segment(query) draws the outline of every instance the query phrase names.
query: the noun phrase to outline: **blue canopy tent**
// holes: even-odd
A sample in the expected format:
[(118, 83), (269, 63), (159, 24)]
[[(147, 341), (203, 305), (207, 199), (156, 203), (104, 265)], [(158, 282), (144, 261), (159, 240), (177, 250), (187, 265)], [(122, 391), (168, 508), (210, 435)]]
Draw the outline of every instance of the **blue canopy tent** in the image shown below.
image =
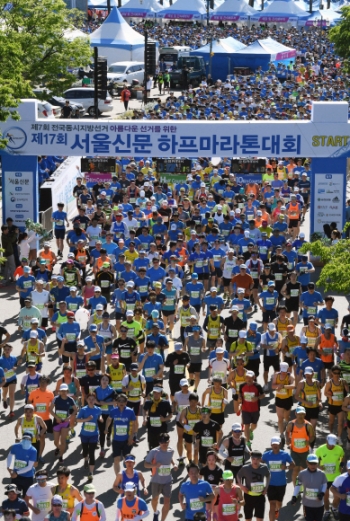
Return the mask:
[(341, 16), (342, 15), (331, 9), (326, 10), (319, 10), (315, 11), (305, 19), (298, 22), (298, 25), (307, 26), (315, 26), (320, 27), (322, 22), (322, 27), (333, 26), (341, 20)]
[(226, 0), (216, 9), (213, 12), (210, 16), (210, 21), (247, 21), (249, 17), (257, 12), (257, 11), (248, 5), (245, 0)]
[(306, 18), (307, 14), (302, 8), (298, 6), (294, 0), (274, 0), (267, 8), (252, 15), (251, 18), (251, 22), (270, 23), (291, 23), (295, 25), (297, 24), (298, 20)]
[(259, 66), (265, 71), (269, 69), (270, 62), (275, 64), (280, 63), (289, 64), (291, 61), (294, 62), (296, 55), (296, 50), (279, 43), (271, 38), (267, 38), (267, 39), (255, 41), (244, 49), (236, 52), (233, 57), (233, 61), (234, 67), (248, 67), (255, 71)]
[[(144, 62), (144, 37), (136, 31), (128, 24), (120, 13), (118, 8), (114, 7), (105, 21), (99, 28), (90, 35), (90, 46), (98, 48), (99, 55), (107, 57), (108, 64), (121, 61), (133, 61)], [(157, 47), (158, 50), (158, 42)]]
[[(233, 61), (233, 57), (235, 52), (246, 47), (244, 44), (230, 37), (222, 40), (214, 40), (212, 43), (212, 77), (215, 82), (218, 79), (224, 80), (228, 75), (232, 73)], [(190, 52), (190, 56), (202, 56), (206, 64), (206, 72), (209, 73), (210, 47), (210, 42), (204, 46), (200, 48)]]
[(174, 4), (165, 9), (163, 9), (156, 14), (157, 18), (171, 19), (186, 20), (200, 20), (206, 17), (206, 6), (203, 0), (177, 0)]

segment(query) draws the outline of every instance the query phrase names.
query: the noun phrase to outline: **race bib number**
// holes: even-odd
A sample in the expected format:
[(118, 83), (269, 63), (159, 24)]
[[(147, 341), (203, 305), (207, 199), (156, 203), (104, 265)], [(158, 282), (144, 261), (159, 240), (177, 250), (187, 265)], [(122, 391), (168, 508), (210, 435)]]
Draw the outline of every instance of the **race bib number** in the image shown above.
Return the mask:
[(46, 411), (46, 403), (37, 403), (36, 406), (36, 411), (38, 412), (45, 413)]
[(190, 501), (190, 510), (193, 511), (198, 511), (202, 509), (203, 507), (203, 502), (200, 501), (199, 498), (191, 498)]
[(236, 510), (236, 505), (232, 503), (233, 504), (223, 504), (222, 507), (222, 512), (223, 516), (227, 516), (235, 514)]
[(311, 315), (315, 315), (317, 310), (318, 309), (314, 306), (308, 306), (307, 309), (307, 313)]
[(306, 488), (305, 491), (305, 496), (310, 500), (315, 500), (319, 499), (317, 497), (319, 491), (316, 489)]
[(336, 465), (331, 463), (325, 463), (324, 466), (324, 472), (327, 474), (334, 474), (336, 470)]
[(145, 374), (146, 378), (150, 378), (154, 376), (155, 374), (155, 369), (153, 368), (145, 368)]
[(194, 356), (196, 356), (200, 355), (200, 347), (191, 346), (193, 347), (190, 348), (190, 354)]
[(49, 502), (51, 501), (39, 501), (36, 503), (36, 507), (41, 511), (50, 510), (51, 503)]
[(177, 365), (176, 364), (174, 373), (177, 374), (183, 374), (185, 369), (185, 366), (183, 365)]
[[(96, 424), (92, 422), (84, 422), (84, 430), (88, 432), (95, 432), (96, 428)], [(107, 406), (106, 406), (107, 408), (109, 407)]]
[(282, 461), (274, 461), (269, 463), (269, 468), (271, 472), (279, 472), (283, 469), (281, 469), (282, 465)]
[(228, 336), (231, 338), (238, 337), (238, 330), (234, 330), (230, 329), (228, 331)]
[(262, 482), (251, 483), (251, 492), (259, 494), (260, 493), (264, 490), (264, 483)]
[(192, 290), (191, 295), (194, 299), (198, 299), (200, 294), (201, 293), (197, 291), (193, 291)]
[(336, 393), (334, 393), (333, 396), (333, 401), (342, 402), (344, 397), (344, 393), (340, 392)]
[(297, 289), (291, 289), (290, 294), (291, 297), (298, 297), (299, 295), (299, 290)]
[(251, 392), (245, 392), (244, 395), (244, 400), (248, 402), (252, 402), (254, 397), (255, 397), (255, 393)]
[(150, 417), (150, 423), (151, 427), (157, 427), (157, 428), (161, 427), (161, 421), (160, 417)]
[(277, 281), (281, 281), (283, 276), (283, 274), (281, 273), (275, 273), (275, 280)]
[(68, 333), (67, 332), (66, 337), (69, 342), (74, 342), (76, 339), (76, 334), (74, 333)]
[(14, 467), (14, 469), (21, 469), (26, 467), (27, 466), (27, 462), (22, 460), (15, 460)]
[(306, 439), (302, 438), (298, 438), (294, 440), (294, 444), (296, 448), (301, 449), (306, 448)]
[(166, 465), (163, 465), (158, 468), (158, 474), (161, 476), (169, 476), (171, 472), (171, 467)]
[(274, 305), (275, 303), (275, 298), (268, 297), (267, 299), (266, 297), (266, 304), (269, 305)]
[(118, 436), (126, 436), (127, 434), (127, 429), (128, 429), (127, 425), (117, 425), (115, 429), (115, 434)]
[(222, 400), (213, 399), (212, 401), (211, 399), (211, 407), (214, 409), (221, 409), (222, 405)]
[(231, 463), (232, 466), (242, 466), (243, 464), (243, 456), (236, 456), (238, 457), (233, 457), (233, 459)]
[(131, 354), (130, 350), (122, 349), (121, 349), (120, 353), (120, 357), (123, 358), (130, 358)]
[(201, 440), (202, 446), (206, 447), (210, 447), (212, 446), (214, 442), (213, 437), (201, 437)]
[(6, 380), (9, 380), (15, 376), (16, 376), (16, 374), (14, 370), (12, 369), (8, 369), (10, 370), (6, 371), (5, 376)]
[(58, 410), (57, 409), (56, 414), (60, 419), (64, 419), (66, 418), (68, 413), (67, 412), (67, 411)]

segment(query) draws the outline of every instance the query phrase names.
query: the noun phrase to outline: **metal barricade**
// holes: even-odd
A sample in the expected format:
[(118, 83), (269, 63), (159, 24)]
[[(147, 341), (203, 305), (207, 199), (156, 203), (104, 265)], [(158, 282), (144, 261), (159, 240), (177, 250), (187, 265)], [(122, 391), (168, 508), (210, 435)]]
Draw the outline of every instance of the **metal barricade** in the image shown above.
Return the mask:
[(46, 232), (53, 236), (53, 224), (51, 220), (53, 210), (52, 207), (51, 207), (46, 210), (41, 212), (39, 212), (39, 221), (41, 225), (42, 225)]

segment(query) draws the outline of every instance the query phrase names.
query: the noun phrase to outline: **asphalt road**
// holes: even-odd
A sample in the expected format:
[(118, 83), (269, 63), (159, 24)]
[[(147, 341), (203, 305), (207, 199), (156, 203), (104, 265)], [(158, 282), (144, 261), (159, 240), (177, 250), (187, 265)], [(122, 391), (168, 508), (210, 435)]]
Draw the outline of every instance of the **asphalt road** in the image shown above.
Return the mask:
[[(109, 521), (114, 521), (116, 494), (111, 490), (114, 479), (113, 463), (110, 449), (107, 453), (105, 460), (97, 459), (96, 471), (93, 483), (97, 490), (97, 497), (106, 507)], [(14, 429), (15, 421), (23, 412), (24, 399), (18, 390), (16, 396), (16, 418), (11, 421), (7, 416), (8, 412), (1, 407), (0, 416), (1, 437), (0, 442), (0, 474), (3, 485), (10, 483), (6, 467), (6, 458), (9, 448), (14, 442)], [(21, 350), (20, 337), (16, 330), (16, 318), (19, 311), (19, 302), (13, 286), (0, 289), (1, 324), (5, 326), (12, 335), (11, 342), (14, 348), (14, 354), (18, 356)], [(263, 451), (269, 447), (271, 437), (277, 433), (277, 426), (273, 395), (268, 394), (262, 405), (260, 420), (252, 443), (252, 447)], [(70, 443), (65, 458), (65, 464), (72, 469), (72, 483), (81, 490), (87, 481), (87, 475), (83, 468), (82, 453), (80, 443), (80, 439), (77, 435)], [(44, 362), (44, 372), (52, 377), (53, 382), (49, 388), (54, 389), (55, 383), (62, 372), (57, 362), (57, 350), (54, 344), (54, 335), (50, 334), (47, 348), (47, 356)], [(167, 519), (184, 519), (184, 515), (179, 507), (178, 494), (179, 486), (186, 476), (186, 470), (182, 467), (174, 476), (173, 492), (171, 502), (172, 508)], [(289, 482), (285, 498), (285, 505), (281, 511), (279, 519), (283, 521), (290, 521), (303, 518), (299, 502), (295, 508), (289, 504), (292, 494), (292, 486)], [(139, 437), (141, 441), (140, 445), (133, 451), (136, 456), (137, 464), (136, 468), (144, 473), (148, 485), (150, 478), (150, 471), (143, 468), (143, 460), (148, 451), (145, 430), (141, 429)], [(44, 455), (45, 461), (44, 467), (48, 470), (51, 481), (55, 479), (55, 474), (58, 464), (54, 457), (54, 447), (52, 439), (47, 443)], [(323, 410), (318, 431), (318, 444), (323, 443), (327, 430), (327, 412)], [(237, 419), (233, 412), (232, 402), (227, 408), (227, 416), (224, 426), (224, 435), (228, 434), (232, 425)], [(335, 306), (338, 310), (341, 318), (346, 312), (348, 302), (344, 297), (336, 296)], [(174, 419), (170, 424), (171, 447), (175, 448), (175, 457), (177, 457), (176, 449), (177, 437)], [(201, 396), (207, 386), (207, 373), (203, 372), (202, 378), (198, 391)], [(254, 313), (254, 319), (261, 323), (261, 313)], [(18, 370), (20, 382), (24, 372), (24, 367)], [(168, 390), (168, 381), (166, 377), (164, 387)], [(2, 501), (5, 497), (2, 489), (0, 495)], [(223, 316), (228, 316), (228, 310), (224, 310)], [(175, 334), (179, 333), (179, 328), (177, 323)], [(264, 519), (268, 520), (268, 507)], [(261, 375), (258, 383), (263, 383)], [(80, 432), (79, 425), (76, 432)], [(308, 223), (304, 227), (305, 232)], [(297, 329), (298, 334), (301, 325)]]

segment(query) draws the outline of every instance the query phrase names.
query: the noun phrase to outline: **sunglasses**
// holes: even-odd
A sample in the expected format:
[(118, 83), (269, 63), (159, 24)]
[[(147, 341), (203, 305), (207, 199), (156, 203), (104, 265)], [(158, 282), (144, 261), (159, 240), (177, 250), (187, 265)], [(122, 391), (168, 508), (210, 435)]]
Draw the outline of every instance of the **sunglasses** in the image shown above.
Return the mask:
[(52, 504), (52, 507), (62, 507), (62, 505), (60, 504)]

